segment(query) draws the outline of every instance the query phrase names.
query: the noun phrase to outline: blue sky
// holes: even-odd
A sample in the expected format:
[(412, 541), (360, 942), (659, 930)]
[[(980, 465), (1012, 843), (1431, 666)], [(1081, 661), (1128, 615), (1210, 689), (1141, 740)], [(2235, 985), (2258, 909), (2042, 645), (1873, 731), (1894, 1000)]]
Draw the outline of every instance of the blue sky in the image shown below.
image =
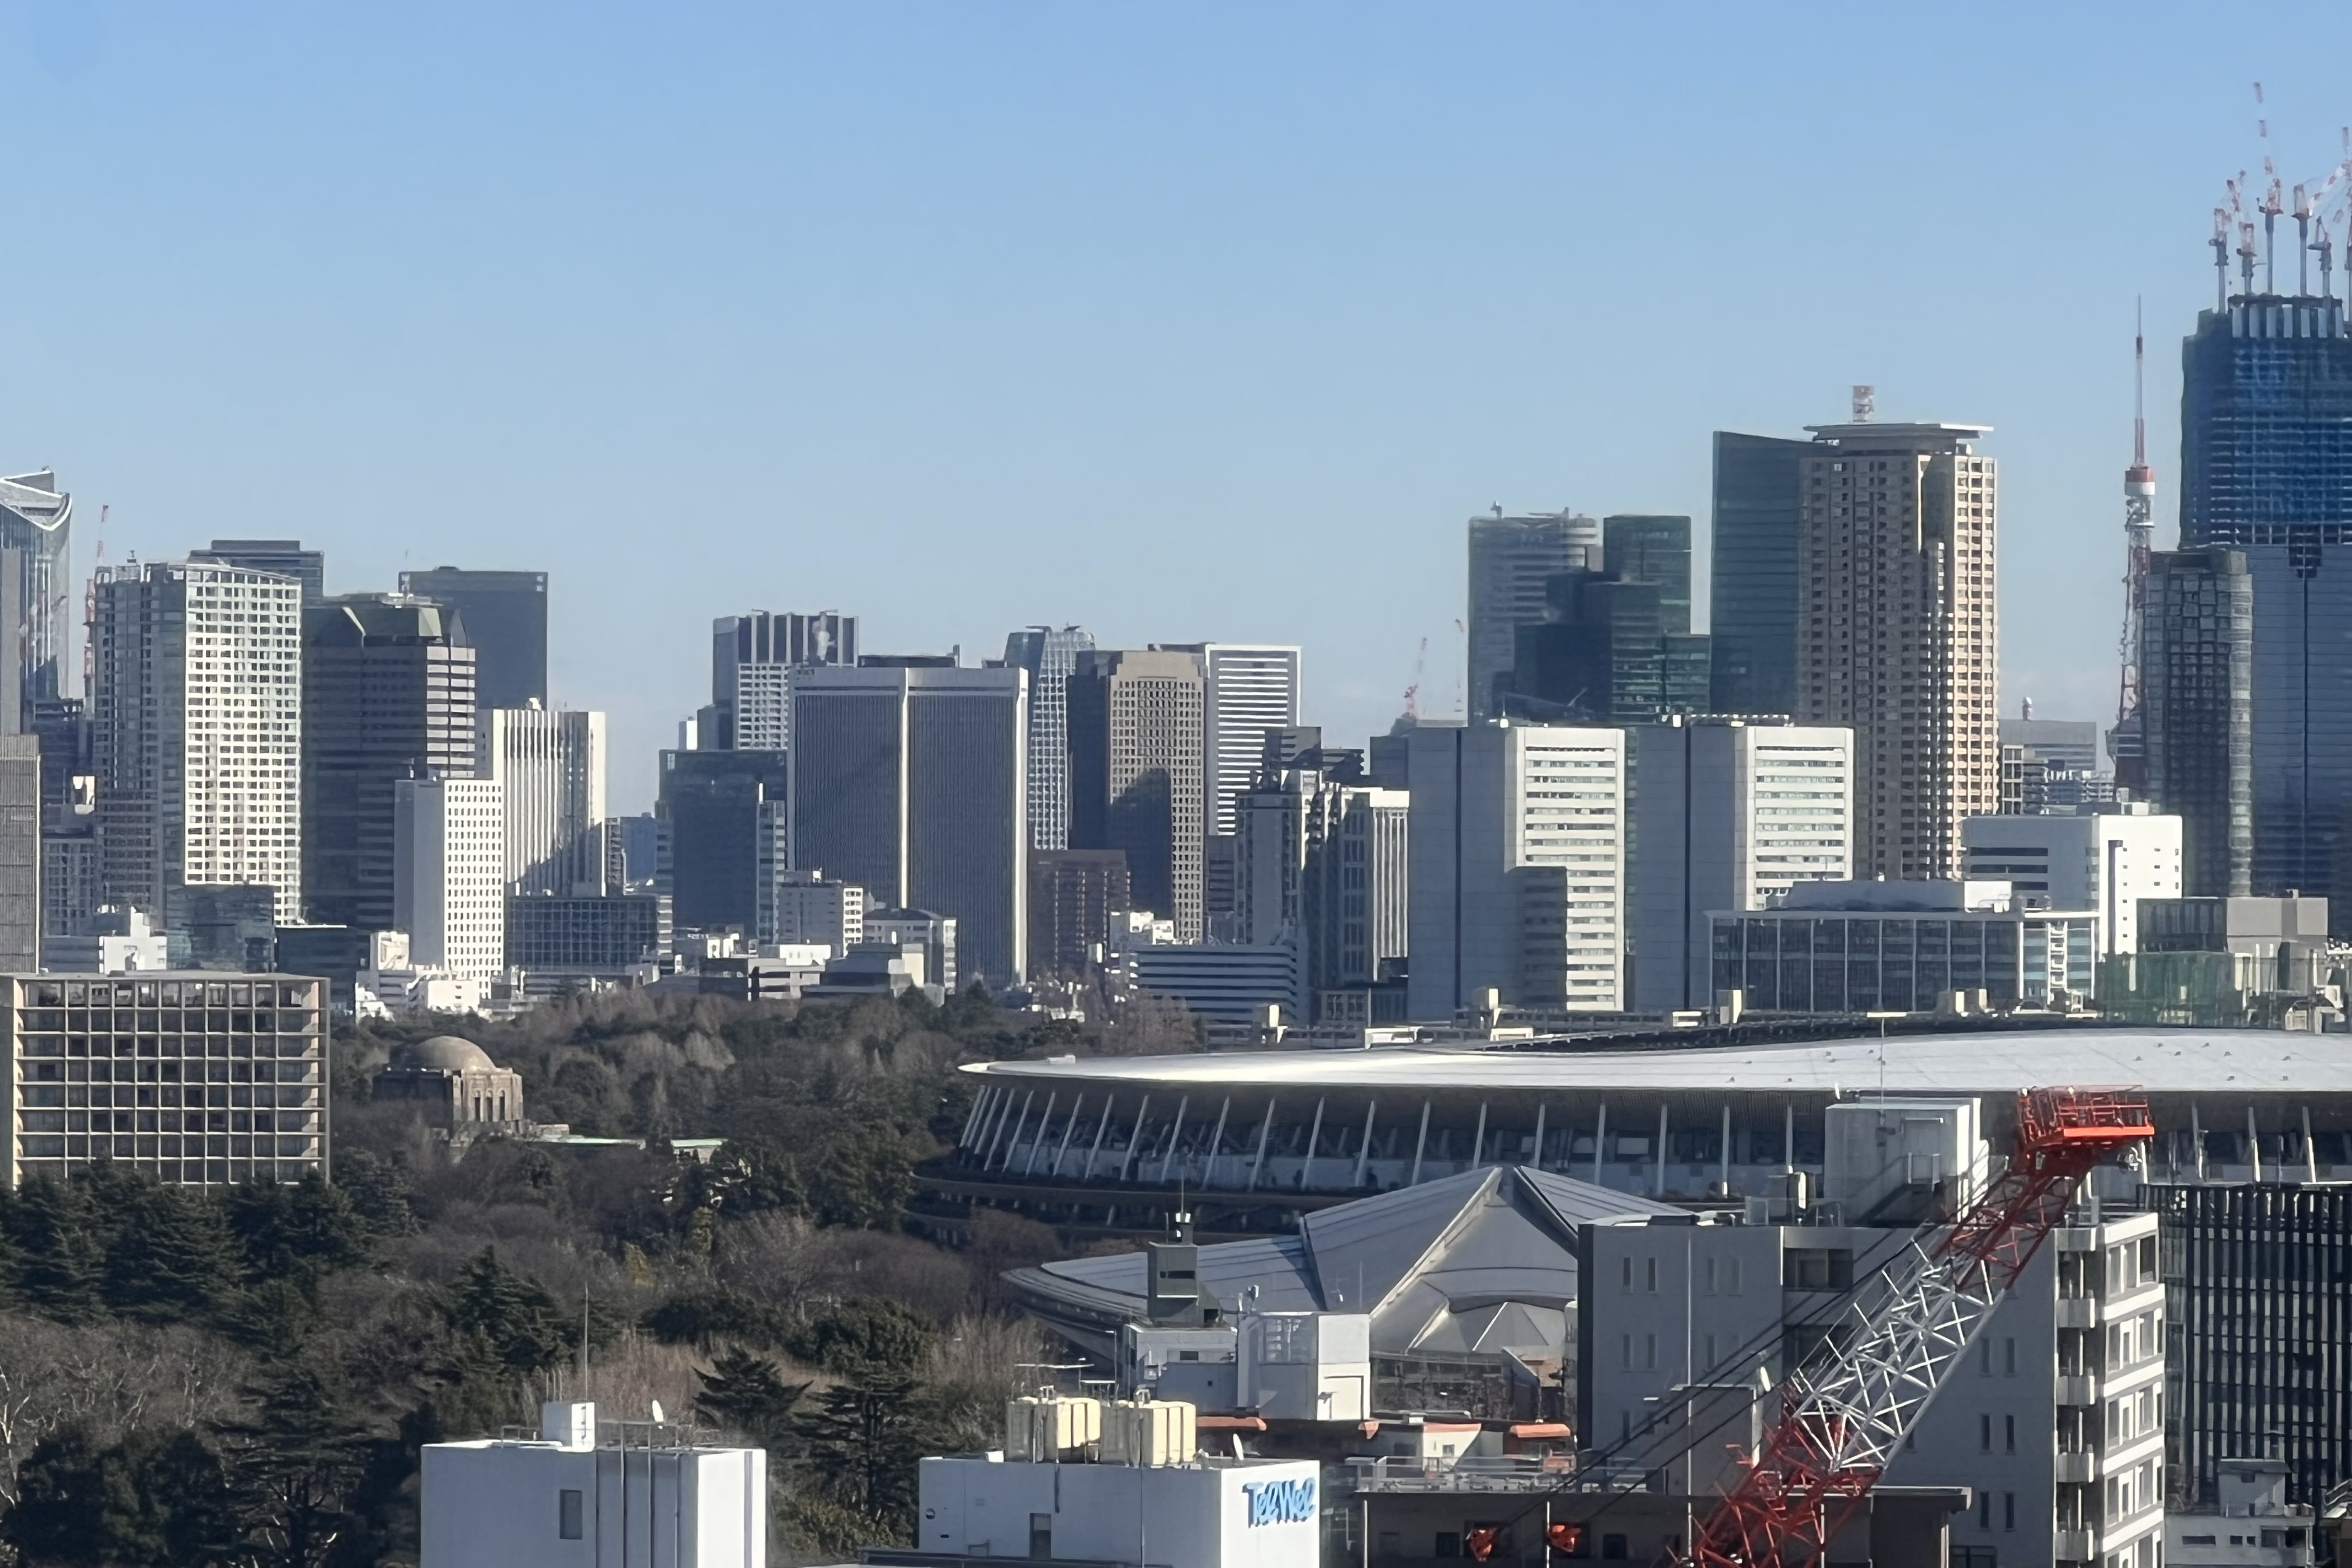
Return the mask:
[(1668, 6), (1311, 5), (163, 5), (32, 0), (0, 12), (10, 62), (9, 242), (0, 253), (0, 465), (55, 465), (78, 497), (83, 570), (106, 502), (108, 557), (176, 555), (216, 534), (298, 535), (328, 550), (331, 590), (388, 587), (403, 565), (541, 567), (552, 573), (556, 698), (614, 714), (615, 806), (649, 803), (655, 750), (706, 692), (709, 618), (752, 607), (860, 613), (867, 647), (995, 653), (1016, 625), (1079, 621), (1107, 645), (1223, 637), (1304, 643), (1310, 718), (1351, 742), (1389, 724), (1427, 637), (1426, 710), (1458, 700), (1463, 520), (1487, 506), (1706, 513), (1711, 428), (1783, 433), (1843, 416), (1850, 383), (1876, 384), (1881, 417), (1984, 420), (2004, 467), (2003, 710), (2092, 718), (2112, 711), (2134, 298), (2146, 296), (2161, 544), (2171, 536), (2179, 339), (2212, 290), (2205, 241), (2223, 176), (2259, 163), (2253, 80), (2289, 180), (2324, 174), (2352, 116), (2342, 7), (2271, 5), (2258, 36), (2209, 5)]

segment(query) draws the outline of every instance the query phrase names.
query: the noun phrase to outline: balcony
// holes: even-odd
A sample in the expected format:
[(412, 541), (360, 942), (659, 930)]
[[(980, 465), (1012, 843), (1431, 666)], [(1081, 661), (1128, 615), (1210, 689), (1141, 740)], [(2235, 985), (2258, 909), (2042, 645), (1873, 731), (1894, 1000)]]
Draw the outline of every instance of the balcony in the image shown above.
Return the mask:
[(2062, 1374), (2054, 1380), (2054, 1399), (2057, 1405), (2089, 1406), (2098, 1404), (2097, 1380), (2092, 1376)]
[(2060, 1529), (2053, 1534), (2053, 1558), (2058, 1562), (2088, 1563), (2095, 1561), (2098, 1555), (2095, 1536), (2090, 1531)]
[(2054, 1304), (2054, 1326), (2063, 1329), (2092, 1329), (2100, 1324), (2100, 1301), (2095, 1298), (2059, 1298)]
[(2054, 1455), (2053, 1480), (2060, 1483), (2085, 1484), (2097, 1480), (2100, 1476), (2099, 1454), (2095, 1451), (2061, 1451)]

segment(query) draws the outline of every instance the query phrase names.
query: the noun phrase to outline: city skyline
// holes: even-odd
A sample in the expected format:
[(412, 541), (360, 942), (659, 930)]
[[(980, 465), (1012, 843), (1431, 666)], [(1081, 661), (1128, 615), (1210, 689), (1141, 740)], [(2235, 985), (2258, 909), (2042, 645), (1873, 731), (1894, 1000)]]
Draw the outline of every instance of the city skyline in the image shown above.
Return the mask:
[[(1996, 426), (2011, 498), (2003, 691), (2053, 713), (2105, 719), (2119, 602), (2113, 471), (2128, 447), (2130, 302), (2147, 295), (2152, 409), (2176, 395), (2177, 342), (2207, 294), (2200, 241), (2222, 175), (2258, 161), (2251, 80), (2265, 79), (2274, 148), (2290, 180), (2326, 166), (2339, 116), (2315, 71), (2162, 10), (2136, 19), (2123, 69), (2097, 17), (2036, 16), (2025, 55), (1998, 16), (1933, 45), (1972, 91), (1936, 103), (1893, 91), (1927, 22), (1857, 16), (1822, 48), (1760, 16), (1668, 43), (1665, 20), (1497, 11), (1470, 26), (1380, 11), (1251, 19), (1219, 11), (1029, 30), (982, 13), (910, 31), (882, 18), (717, 16), (652, 42), (586, 27), (530, 72), (547, 41), (512, 21), (299, 33), (128, 16), (46, 34), (27, 59), (27, 195), (68, 232), (114, 235), (97, 270), (75, 244), (16, 261), (17, 289), (45, 306), (4, 397), (17, 469), (51, 463), (79, 497), (77, 584), (108, 502), (109, 559), (178, 557), (212, 537), (299, 536), (331, 553), (335, 590), (381, 589), (441, 563), (552, 572), (555, 700), (614, 713), (616, 809), (649, 804), (653, 753), (701, 689), (695, 631), (747, 602), (832, 603), (866, 616), (870, 647), (994, 648), (1013, 626), (1080, 622), (1108, 647), (1180, 638), (1299, 642), (1312, 658), (1307, 707), (1336, 735), (1384, 730), (1429, 637), (1424, 707), (1444, 711), (1460, 686), (1458, 520), (1487, 507), (1692, 514), (1704, 535), (1710, 431), (1793, 436), (1871, 381), (1890, 420), (1961, 411)], [(1928, 154), (1966, 163), (1984, 199), (1956, 231), (1940, 194), (1888, 184), (1867, 204), (1788, 203), (1720, 170), (1755, 174), (1835, 161), (1863, 182)], [(692, 143), (709, 165), (663, 185), (672, 221), (714, 232), (690, 263), (573, 228)], [(1578, 65), (1591, 140), (1531, 110), (1459, 116), (1459, 89), (1545, 58)], [(1716, 303), (1683, 321), (1588, 309), (1624, 275), (1635, 229), (1663, 226), (1692, 184), (1707, 191), (1706, 242), (1644, 247), (1634, 287)], [(697, 110), (639, 145), (572, 132), (620, 80)], [(453, 221), (478, 234), (465, 258), (379, 242)], [(269, 131), (292, 114), (321, 116), (332, 174)], [(688, 519), (696, 549), (647, 548), (646, 508)], [(436, 479), (429, 504), (374, 479), (424, 457)], [(400, 139), (373, 136), (422, 97), (452, 118)], [(2169, 544), (2176, 429), (2151, 430)], [(908, 242), (945, 206), (965, 237), (951, 255)], [(718, 553), (754, 563), (739, 588), (711, 593), (705, 563)], [(214, 479), (221, 452), (269, 471), (259, 490)], [(911, 88), (922, 111), (877, 121), (883, 79)], [(1099, 129), (1083, 147), (1050, 134), (1074, 111)], [(648, 630), (623, 646), (595, 632), (625, 614)], [(1288, 583), (1312, 571), (1331, 591), (1287, 605)], [(611, 470), (656, 463), (656, 496)], [(513, 168), (539, 193), (503, 216)], [(191, 81), (224, 84), (192, 113)], [(1834, 77), (1843, 108), (1804, 88)]]

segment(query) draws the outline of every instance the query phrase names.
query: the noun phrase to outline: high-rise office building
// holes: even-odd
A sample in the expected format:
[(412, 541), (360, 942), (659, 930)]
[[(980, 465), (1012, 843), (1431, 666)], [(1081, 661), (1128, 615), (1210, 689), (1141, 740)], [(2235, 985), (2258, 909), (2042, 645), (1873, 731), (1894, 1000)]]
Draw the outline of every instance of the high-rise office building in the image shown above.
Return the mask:
[(1999, 810), (2000, 784), (1994, 558), (1997, 465), (1972, 446), (1989, 427), (1970, 425), (1853, 423), (1811, 427), (1817, 438), (1801, 461), (1804, 488), (1799, 554), (1804, 626), (1797, 655), (1799, 721), (1853, 730), (1857, 751), (1855, 875), (1906, 879), (1952, 877), (1960, 862), (1960, 821)]
[(1098, 952), (1110, 940), (1113, 920), (1133, 903), (1124, 855), (1115, 850), (1033, 850), (1029, 863), (1029, 962), (1031, 976), (1075, 977), (1099, 962)]
[(2252, 892), (2332, 889), (2340, 934), (2352, 912), (2345, 833), (2352, 809), (2352, 649), (2342, 631), (2352, 620), (2352, 561), (2343, 544), (2352, 520), (2352, 349), (2342, 303), (2327, 297), (2253, 292), (2250, 277), (2246, 291), (2201, 314), (2183, 351), (2180, 547), (2183, 552), (2225, 549), (2242, 553), (2252, 589)]
[(230, 975), (165, 972), (100, 977), (22, 974), (0, 976), (0, 1079), (16, 1085), (24, 1109), (5, 1117), (4, 1178), (12, 1189), (42, 1178), (58, 1183), (102, 1160), (167, 1183), (223, 1185), (250, 1181), (288, 1183), (329, 1175), (328, 1019), (323, 981), (285, 974)]
[(548, 658), (548, 574), (541, 572), (462, 569), (447, 566), (401, 574), (401, 593), (426, 598), (458, 612), (478, 656), (478, 699), (483, 709), (549, 706)]
[(1797, 707), (1797, 658), (1800, 640), (1799, 543), (1803, 494), (1801, 462), (1814, 445), (1800, 440), (1716, 431), (1713, 440), (1713, 517), (1710, 549), (1711, 709), (1719, 713), (1793, 715)]
[(1623, 579), (1612, 573), (1578, 570), (1556, 574), (1548, 585), (1548, 619), (1517, 627), (1514, 668), (1496, 680), (1498, 709), (1510, 717), (1541, 722), (1642, 722), (1666, 713), (1703, 711), (1708, 701), (1708, 638), (1704, 635), (1667, 632), (1660, 584)]
[(1416, 1019), (1444, 1020), (1494, 989), (1506, 1005), (1546, 1010), (1616, 1011), (1623, 1006), (1624, 892), (1627, 784), (1625, 731), (1614, 728), (1488, 723), (1424, 722), (1412, 731), (1408, 889), (1409, 1012)]
[(1267, 730), (1297, 728), (1300, 719), (1301, 649), (1295, 646), (1206, 643), (1153, 645), (1154, 651), (1191, 653), (1199, 659), (1203, 679), (1204, 784), (1203, 833), (1228, 837), (1234, 831), (1235, 797), (1252, 785), (1257, 775)]
[(404, 779), (394, 787), (394, 928), (408, 933), (410, 960), (419, 966), (443, 968), (460, 980), (488, 981), (504, 973), (507, 906), (502, 790), (492, 778)]
[(805, 667), (793, 673), (789, 804), (793, 862), (866, 889), (869, 935), (879, 910), (911, 909), (935, 912), (958, 923), (961, 974), (1002, 988), (1025, 973), (1028, 831), (1026, 817), (1027, 675), (1023, 669), (877, 666), (856, 668)]
[(2000, 720), (1997, 737), (2003, 746), (2014, 745), (2031, 749), (2047, 768), (2084, 774), (2095, 773), (2099, 765), (2099, 726), (2095, 721), (2042, 719), (2031, 717), (2032, 701), (2025, 701), (2026, 717)]
[(1547, 619), (1547, 585), (1551, 576), (1569, 570), (1601, 569), (1604, 545), (1599, 522), (1566, 510), (1551, 516), (1505, 516), (1498, 506), (1491, 516), (1473, 517), (1468, 523), (1468, 707), (1473, 720), (1495, 714), (1497, 683), (1515, 666), (1517, 627)]
[(789, 785), (785, 752), (688, 749), (661, 752), (656, 816), (657, 854), (656, 889), (672, 893), (675, 925), (688, 931), (756, 930), (764, 806), (781, 810)]
[(606, 887), (604, 836), (606, 771), (605, 714), (595, 710), (526, 709), (485, 710), (478, 725), (480, 750), (473, 770), (478, 776), (495, 779), (501, 785), (505, 839), (504, 863), (508, 889), (513, 893), (587, 896), (619, 890)]
[(35, 970), (40, 966), (40, 941), (44, 928), (42, 887), (43, 850), (40, 751), (37, 736), (0, 734), (0, 973)]
[(64, 696), (72, 625), (70, 559), (71, 496), (58, 489), (55, 473), (46, 469), (0, 479), (0, 552), (16, 552), (22, 559), (11, 580), (14, 591), (6, 618), (14, 625), (20, 646), (10, 654), (19, 679), (19, 699), (24, 704)]
[(813, 614), (757, 612), (717, 618), (713, 623), (712, 699), (699, 740), (703, 747), (782, 752), (789, 744), (788, 676), (794, 668), (858, 663), (858, 618), (830, 611)]
[(1634, 789), (1632, 862), (1633, 1007), (1644, 1012), (1704, 1008), (1713, 1003), (1709, 914), (1757, 909), (1798, 881), (1851, 876), (1854, 759), (1852, 731), (1724, 718), (1680, 721), (1633, 728)]
[(428, 601), (389, 595), (352, 595), (320, 602), (302, 614), (302, 843), (304, 895), (310, 922), (371, 931), (394, 928), (394, 788), (401, 779), (471, 775), (476, 763), (475, 657), (457, 616)]
[(206, 560), (296, 578), (302, 585), (302, 603), (306, 612), (324, 601), (324, 552), (304, 549), (299, 540), (215, 539), (206, 550), (191, 552), (191, 560)]
[(1677, 515), (1618, 514), (1602, 519), (1603, 571), (1621, 580), (1654, 584), (1658, 588), (1658, 611), (1662, 636), (1691, 632), (1692, 583), (1692, 519)]
[(301, 872), (301, 612), (299, 585), (295, 580), (227, 565), (188, 561), (101, 568), (95, 582), (94, 670), (90, 709), (103, 885), (109, 900), (152, 911), (163, 929), (184, 928), (189, 887), (260, 885), (273, 889), (280, 921), (294, 924), (305, 906)]
[(1387, 980), (1406, 953), (1408, 929), (1408, 797), (1404, 792), (1370, 786), (1363, 781), (1360, 752), (1311, 748), (1289, 758), (1277, 758), (1270, 745), (1267, 772), (1240, 800), (1235, 941), (1258, 947), (1287, 941), (1298, 950), (1309, 1014), (1320, 1017), (1323, 993), (1362, 990)]
[(1203, 934), (1204, 737), (1205, 681), (1198, 657), (1177, 651), (1090, 650), (1080, 654), (1067, 689), (1071, 791), (1070, 847), (1124, 851), (1135, 905), (1174, 921), (1179, 942), (1198, 942)]
[(2154, 552), (2147, 579), (2140, 664), (2144, 783), (2150, 802), (2182, 820), (2183, 889), (2194, 897), (2248, 896), (2252, 891), (2253, 847), (2252, 740), (2254, 585), (2243, 551), (2219, 549)]
[(1095, 647), (1092, 635), (1082, 627), (1035, 626), (1008, 635), (1003, 663), (1028, 671), (1030, 700), (1029, 765), (1029, 811), (1032, 847), (1040, 850), (1062, 850), (1068, 847), (1069, 810), (1069, 774), (1067, 725), (1067, 684), (1080, 653)]

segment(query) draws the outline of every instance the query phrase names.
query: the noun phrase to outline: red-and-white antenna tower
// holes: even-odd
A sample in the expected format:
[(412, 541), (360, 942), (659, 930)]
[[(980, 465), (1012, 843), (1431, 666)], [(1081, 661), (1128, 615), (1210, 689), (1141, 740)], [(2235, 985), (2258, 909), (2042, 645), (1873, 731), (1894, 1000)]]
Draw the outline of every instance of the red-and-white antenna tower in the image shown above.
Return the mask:
[(2116, 771), (2116, 786), (2139, 795), (2145, 789), (2145, 746), (2141, 704), (2140, 652), (2145, 625), (2152, 550), (2156, 478), (2147, 457), (2144, 402), (2144, 324), (2136, 303), (2135, 357), (2135, 405), (2133, 458), (2124, 479), (2126, 561), (2124, 622), (2119, 650), (2120, 676), (2118, 719), (2109, 742)]

